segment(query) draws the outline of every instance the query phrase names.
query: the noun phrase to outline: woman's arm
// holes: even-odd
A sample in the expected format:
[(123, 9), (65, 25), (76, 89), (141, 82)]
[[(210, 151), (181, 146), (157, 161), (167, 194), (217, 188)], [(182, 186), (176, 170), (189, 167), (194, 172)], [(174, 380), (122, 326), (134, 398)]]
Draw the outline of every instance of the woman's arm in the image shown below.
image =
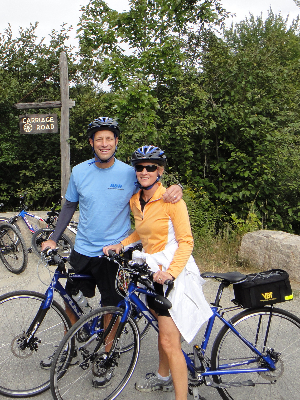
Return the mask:
[(169, 214), (172, 222), (175, 233), (175, 237), (178, 244), (178, 247), (175, 253), (167, 271), (169, 273), (175, 278), (178, 276), (185, 266), (188, 260), (192, 253), (193, 249), (194, 242), (191, 229), (187, 208), (185, 203), (183, 200), (175, 204), (171, 204), (165, 205), (168, 209)]
[(116, 252), (118, 255), (124, 248), (124, 247), (129, 245), (140, 241), (140, 239), (136, 231), (134, 231), (126, 238), (120, 242), (120, 243), (103, 247), (103, 250), (104, 254), (108, 255), (108, 250), (112, 250)]

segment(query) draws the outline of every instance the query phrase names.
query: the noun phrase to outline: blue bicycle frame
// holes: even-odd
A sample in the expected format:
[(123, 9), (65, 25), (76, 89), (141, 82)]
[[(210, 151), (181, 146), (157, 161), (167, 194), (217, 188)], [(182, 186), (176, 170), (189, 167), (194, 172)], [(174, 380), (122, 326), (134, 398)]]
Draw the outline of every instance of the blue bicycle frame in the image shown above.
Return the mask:
[[(84, 314), (77, 304), (72, 298), (58, 280), (62, 278), (66, 278), (66, 275), (61, 272), (57, 269), (54, 274), (50, 284), (45, 293), (46, 298), (41, 304), (39, 309), (35, 317), (27, 331), (27, 344), (34, 334), (35, 334), (48, 310), (50, 308), (54, 298), (54, 289), (58, 292), (65, 302), (71, 308), (75, 315), (79, 318)], [(75, 279), (91, 279), (90, 275), (84, 275), (74, 273), (70, 273), (68, 278)]]
[[(234, 326), (220, 315), (217, 307), (211, 307), (213, 314), (208, 322), (200, 350), (203, 357), (204, 357), (213, 327), (216, 317), (225, 325), (252, 351), (258, 356), (239, 363), (226, 364), (220, 365), (217, 370), (212, 370), (211, 368), (207, 367), (205, 371), (200, 371), (195, 365), (194, 361), (182, 350), (185, 358), (188, 370), (195, 376), (200, 376), (204, 377), (216, 375), (222, 375), (248, 373), (254, 373), (266, 372), (276, 368), (275, 364), (269, 355), (264, 355), (251, 343), (246, 339), (236, 330)], [(125, 323), (131, 311), (131, 304), (134, 304), (139, 312), (141, 312), (157, 332), (159, 331), (157, 319), (155, 317), (142, 301), (135, 293), (139, 293), (155, 297), (156, 293), (148, 289), (136, 286), (133, 282), (130, 282), (126, 298), (118, 305), (125, 309), (121, 319), (121, 323)], [(248, 369), (239, 369), (239, 367), (249, 365), (256, 362), (259, 359), (264, 360), (269, 367), (269, 368), (264, 367)]]

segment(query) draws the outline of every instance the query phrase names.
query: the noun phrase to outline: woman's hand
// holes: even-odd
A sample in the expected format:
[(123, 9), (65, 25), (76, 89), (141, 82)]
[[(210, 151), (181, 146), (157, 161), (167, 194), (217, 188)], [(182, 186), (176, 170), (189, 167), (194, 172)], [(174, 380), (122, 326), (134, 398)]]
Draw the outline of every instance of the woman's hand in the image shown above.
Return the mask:
[(163, 195), (163, 199), (166, 203), (170, 203), (174, 204), (176, 203), (182, 198), (183, 192), (181, 187), (177, 185), (172, 185), (166, 189), (166, 191)]
[(103, 247), (103, 250), (104, 254), (108, 256), (108, 251), (111, 250), (112, 250), (118, 254), (121, 252), (123, 247), (121, 243), (118, 244), (112, 245), (111, 245)]
[(165, 281), (170, 280), (174, 280), (174, 277), (170, 274), (168, 272), (159, 270), (153, 276), (153, 281), (158, 283), (160, 284), (164, 284)]

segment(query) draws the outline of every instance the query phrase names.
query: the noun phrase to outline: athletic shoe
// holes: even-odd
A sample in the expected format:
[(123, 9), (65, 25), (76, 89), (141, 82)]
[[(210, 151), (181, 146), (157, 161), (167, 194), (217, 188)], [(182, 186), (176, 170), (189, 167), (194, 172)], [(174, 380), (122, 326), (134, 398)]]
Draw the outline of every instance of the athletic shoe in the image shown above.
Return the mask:
[[(52, 364), (53, 359), (55, 354), (56, 349), (51, 355), (40, 361), (40, 365), (42, 369), (50, 369)], [(64, 350), (61, 357), (60, 362), (63, 363), (65, 362), (68, 353), (67, 350)], [(75, 347), (72, 358), (77, 356), (77, 350)], [(59, 346), (55, 346), (56, 348)]]
[(114, 367), (109, 367), (111, 368), (103, 369), (103, 371), (98, 373), (96, 377), (95, 375), (92, 380), (92, 383), (93, 387), (98, 388), (102, 388), (107, 386), (110, 385), (111, 381), (112, 376), (113, 378), (114, 372)]
[(169, 392), (174, 390), (173, 381), (171, 375), (168, 380), (163, 380), (158, 377), (155, 373), (147, 373), (145, 378), (142, 379), (135, 384), (135, 388), (139, 391), (144, 392), (150, 392), (158, 390), (162, 390), (164, 392)]

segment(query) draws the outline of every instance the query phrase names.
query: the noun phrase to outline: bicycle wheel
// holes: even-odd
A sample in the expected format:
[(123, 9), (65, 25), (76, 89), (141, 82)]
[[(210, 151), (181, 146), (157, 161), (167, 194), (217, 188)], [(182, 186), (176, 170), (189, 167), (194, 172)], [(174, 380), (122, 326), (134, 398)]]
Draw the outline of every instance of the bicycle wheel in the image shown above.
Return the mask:
[(15, 274), (19, 274), (24, 271), (27, 265), (28, 259), (28, 252), (23, 238), (18, 230), (14, 226), (10, 224), (2, 223), (0, 226), (0, 258), (7, 269)]
[(64, 335), (71, 325), (70, 320), (60, 305), (54, 301), (42, 321), (37, 331), (31, 339), (31, 346), (24, 347), (24, 343), (27, 331), (35, 317), (41, 304), (45, 299), (45, 295), (30, 291), (17, 291), (0, 296), (0, 363), (1, 367), (0, 382), (0, 394), (11, 397), (27, 397), (35, 395), (44, 391), (49, 388), (50, 384), (49, 378), (50, 378), (49, 370), (42, 369), (40, 365), (41, 360), (46, 359), (53, 354)]
[[(102, 307), (81, 318), (71, 329), (64, 338), (55, 354), (50, 374), (51, 388), (53, 399), (66, 400), (86, 399), (110, 400), (115, 399), (123, 389), (132, 375), (138, 359), (140, 346), (138, 329), (134, 320), (129, 317), (124, 327), (118, 336), (118, 340), (113, 343), (113, 337), (124, 312), (121, 308), (113, 307)], [(94, 387), (101, 376), (106, 378), (106, 384), (100, 387)], [(82, 331), (88, 325), (90, 332), (83, 341)], [(134, 342), (132, 349), (124, 352), (122, 347)], [(110, 321), (107, 328), (103, 329), (103, 320)], [(109, 346), (113, 346), (109, 352)]]
[[(32, 239), (32, 247), (35, 253), (40, 256), (41, 250), (41, 246), (44, 241), (48, 240), (50, 235), (53, 233), (54, 229), (48, 228), (43, 228), (45, 229), (40, 229), (33, 234)], [(58, 252), (61, 257), (69, 257), (71, 252), (73, 248), (73, 243), (71, 239), (66, 235), (64, 234), (63, 233), (57, 243), (58, 248)]]
[[(140, 340), (144, 339), (149, 330), (151, 325), (141, 312), (137, 312), (139, 311), (132, 305), (133, 307), (131, 315), (131, 317), (135, 322), (138, 327), (139, 331)], [(126, 351), (131, 350), (134, 345), (134, 344), (133, 340), (132, 343), (128, 343), (127, 345), (123, 346), (122, 351)]]
[[(276, 370), (264, 372), (217, 376), (213, 376), (215, 383), (224, 385), (217, 389), (223, 399), (240, 399), (246, 397), (251, 399), (270, 400), (280, 400), (285, 399), (294, 400), (299, 399), (299, 388), (300, 372), (299, 367), (300, 345), (300, 319), (285, 310), (267, 308), (245, 310), (232, 318), (231, 322), (236, 329), (264, 355), (269, 354), (276, 364)], [(227, 364), (246, 361), (241, 369), (257, 368), (264, 365), (263, 360), (259, 359), (228, 327), (224, 326), (219, 333), (213, 345), (211, 363), (213, 370), (223, 364)], [(257, 360), (249, 365), (245, 363), (251, 358)]]

